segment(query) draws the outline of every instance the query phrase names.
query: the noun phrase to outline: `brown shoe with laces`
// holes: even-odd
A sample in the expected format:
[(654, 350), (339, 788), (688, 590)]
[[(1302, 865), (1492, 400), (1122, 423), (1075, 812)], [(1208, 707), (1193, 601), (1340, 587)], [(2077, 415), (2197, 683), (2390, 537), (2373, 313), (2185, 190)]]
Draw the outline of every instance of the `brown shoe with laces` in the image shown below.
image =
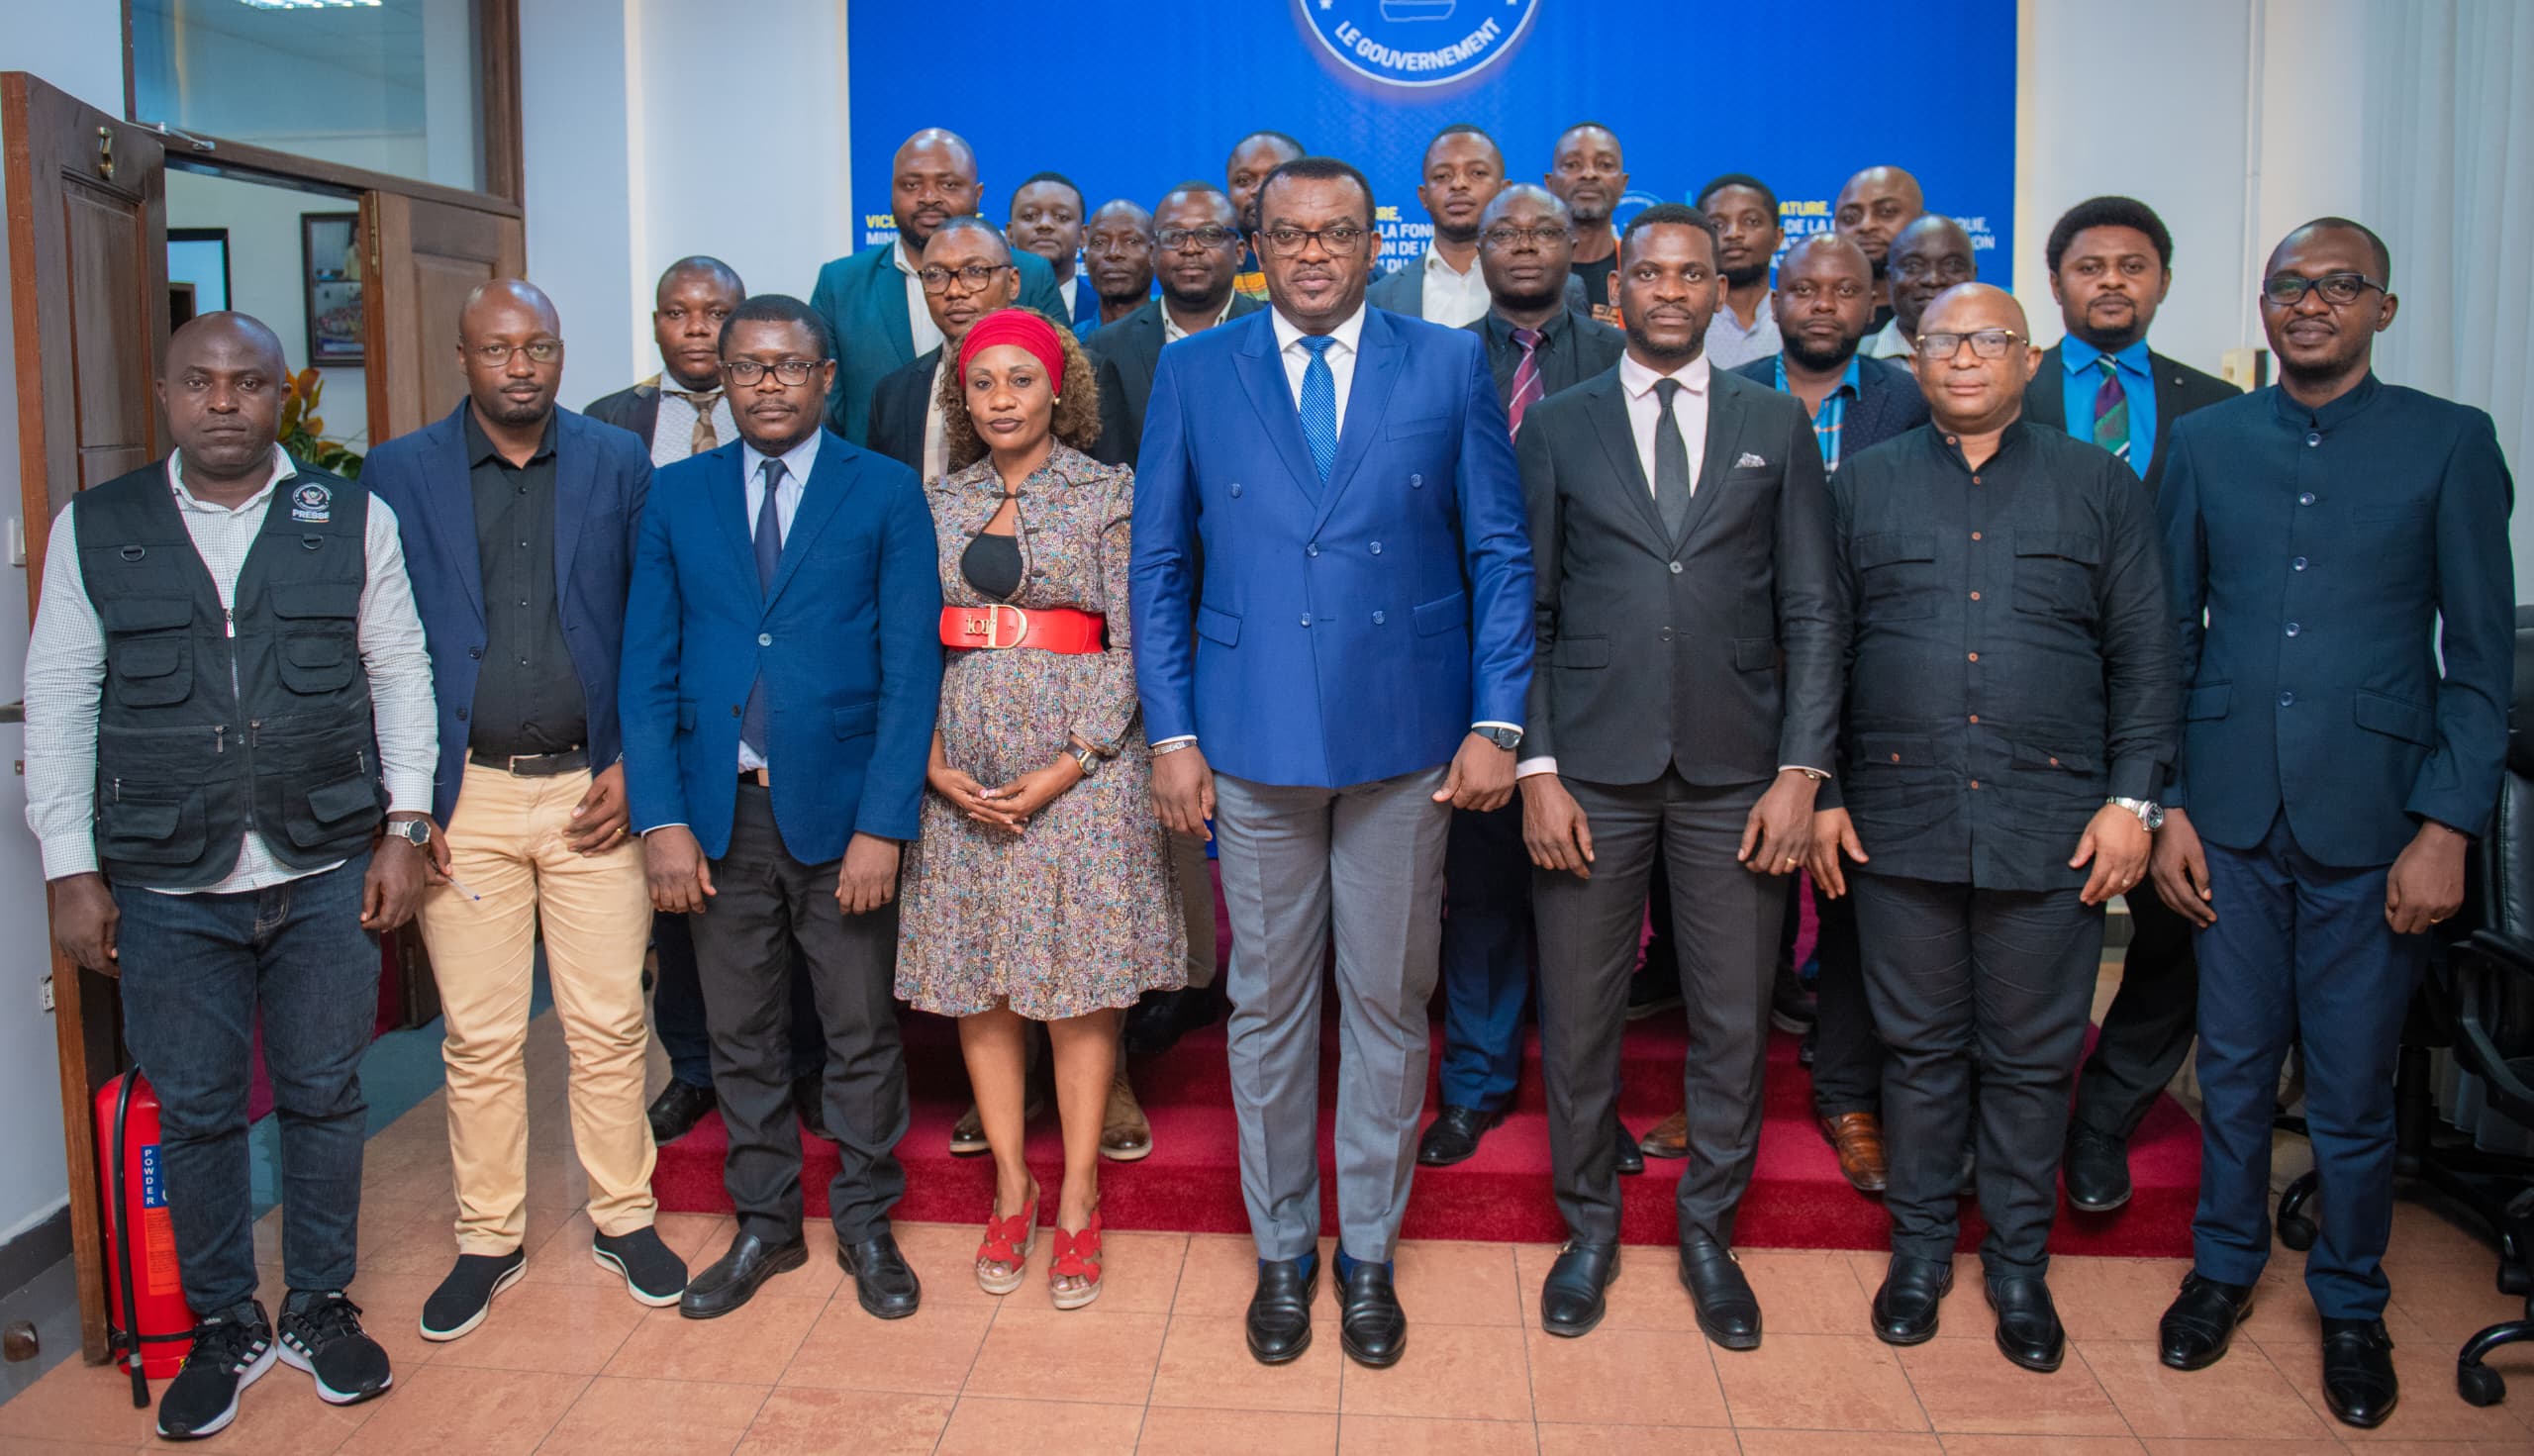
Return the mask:
[(1878, 1194), (1886, 1191), (1888, 1169), (1880, 1118), (1873, 1113), (1858, 1112), (1817, 1118), (1820, 1130), (1836, 1151), (1841, 1175), (1860, 1193)]

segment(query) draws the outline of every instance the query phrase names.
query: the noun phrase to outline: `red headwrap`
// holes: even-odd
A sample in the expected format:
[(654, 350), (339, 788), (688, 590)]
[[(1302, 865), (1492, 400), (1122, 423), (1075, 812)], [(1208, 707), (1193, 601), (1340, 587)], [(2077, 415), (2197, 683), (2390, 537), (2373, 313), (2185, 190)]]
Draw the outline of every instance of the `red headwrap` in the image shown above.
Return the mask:
[(957, 364), (962, 377), (977, 352), (1001, 344), (1018, 345), (1033, 355), (1045, 368), (1052, 392), (1060, 395), (1065, 369), (1065, 356), (1055, 329), (1035, 312), (1018, 307), (1007, 307), (982, 316), (970, 329), (959, 345)]

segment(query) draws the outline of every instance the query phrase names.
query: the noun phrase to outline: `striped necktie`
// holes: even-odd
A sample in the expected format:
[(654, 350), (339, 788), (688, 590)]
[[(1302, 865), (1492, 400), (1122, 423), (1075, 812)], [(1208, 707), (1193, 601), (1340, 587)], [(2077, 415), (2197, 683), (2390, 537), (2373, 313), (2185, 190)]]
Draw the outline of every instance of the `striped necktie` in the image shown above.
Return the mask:
[(1517, 437), (1527, 408), (1545, 396), (1536, 353), (1544, 336), (1540, 330), (1516, 328), (1510, 332), (1522, 352), (1511, 382), (1509, 412), (1511, 433)]
[(1302, 429), (1317, 474), (1317, 483), (1325, 486), (1331, 473), (1338, 439), (1338, 425), (1334, 376), (1326, 355), (1335, 340), (1331, 336), (1304, 336), (1301, 341), (1311, 355), (1306, 368), (1299, 399)]
[(2102, 354), (2096, 360), (2102, 376), (2095, 401), (2093, 433), (2093, 441), (2125, 462), (2129, 459), (2130, 439), (2129, 410), (2126, 392), (2119, 378), (2116, 364), (2111, 355)]

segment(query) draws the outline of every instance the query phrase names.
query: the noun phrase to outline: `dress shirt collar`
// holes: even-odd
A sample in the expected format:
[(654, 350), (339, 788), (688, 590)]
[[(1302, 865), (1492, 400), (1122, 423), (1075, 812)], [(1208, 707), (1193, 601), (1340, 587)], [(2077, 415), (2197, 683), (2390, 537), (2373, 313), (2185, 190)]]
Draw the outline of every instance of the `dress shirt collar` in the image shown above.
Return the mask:
[(920, 263), (909, 256), (907, 236), (901, 230), (891, 247), (890, 256), (896, 270), (909, 277), (913, 277), (919, 272)]
[(1631, 352), (1622, 354), (1618, 367), (1621, 388), (1629, 397), (1642, 398), (1651, 394), (1660, 378), (1677, 379), (1686, 391), (1695, 395), (1706, 396), (1710, 382), (1711, 366), (1704, 352), (1667, 374), (1661, 374), (1641, 362)]
[(2381, 383), (2371, 369), (2357, 384), (2340, 396), (2317, 409), (2310, 409), (2289, 395), (2283, 386), (2274, 385), (2274, 407), (2280, 418), (2299, 426), (2327, 431), (2348, 420), (2372, 403), (2381, 390)]
[[(783, 483), (797, 487), (805, 487), (815, 463), (823, 429), (814, 429), (804, 439), (780, 455), (786, 471)], [(763, 462), (770, 457), (742, 438), (743, 484), (753, 485), (759, 481)]]
[[(462, 427), (466, 456), (470, 467), (492, 460), (508, 463), (482, 427), (471, 402), (462, 412)], [(555, 452), (558, 422), (555, 415), (549, 412), (538, 443), (527, 463), (533, 464), (538, 459), (551, 457)]]
[[(2076, 336), (2070, 335), (2063, 339), (2061, 348), (2065, 373), (2071, 376), (2094, 372), (2098, 368), (2096, 362), (2106, 352)], [(2148, 346), (2143, 338), (2109, 354), (2117, 367), (2137, 377), (2152, 381)]]
[[(1357, 310), (1330, 332), (1339, 351), (1350, 356), (1357, 352), (1369, 306), (1359, 304)], [(1281, 310), (1271, 308), (1273, 333), (1280, 352), (1292, 349), (1305, 335), (1304, 331), (1288, 319)]]
[(272, 448), (272, 473), (263, 486), (234, 510), (197, 497), (185, 485), (182, 477), (181, 450), (171, 450), (167, 463), (167, 473), (171, 490), (180, 509), (192, 509), (234, 515), (257, 508), (267, 500), (271, 490), (280, 483), (295, 477), (298, 471), (297, 464), (277, 441)]
[[(1161, 321), (1163, 341), (1167, 343), (1189, 337), (1191, 333), (1177, 324), (1165, 301), (1156, 299), (1154, 305)], [(1226, 293), (1223, 304), (1208, 327), (1218, 326), (1227, 321), (1234, 298), (1238, 296), (1236, 290)]]
[(1455, 280), (1466, 278), (1480, 266), (1475, 256), (1468, 270), (1455, 268), (1439, 252), (1433, 242), (1429, 240), (1422, 261), (1423, 268), (1429, 274), (1438, 270), (1448, 275)]
[[(1844, 394), (1853, 399), (1861, 398), (1862, 384), (1862, 371), (1861, 356), (1852, 353), (1837, 385), (1829, 392), (1831, 396)], [(1781, 392), (1791, 392), (1784, 352), (1773, 357), (1775, 388)]]
[[(2029, 421), (2020, 412), (2000, 430), (1997, 450), (1980, 468), (1985, 472), (2017, 450), (2029, 427)], [(1968, 473), (1971, 469), (1958, 441), (1958, 436), (1949, 431), (1938, 422), (1931, 422), (1927, 428), (1938, 450), (1951, 459)]]
[[(1502, 347), (1519, 347), (1512, 336), (1516, 327), (1492, 305), (1485, 317), (1485, 329), (1491, 341)], [(1543, 340), (1542, 346), (1546, 346), (1561, 338), (1568, 326), (1571, 310), (1562, 307), (1538, 328)]]

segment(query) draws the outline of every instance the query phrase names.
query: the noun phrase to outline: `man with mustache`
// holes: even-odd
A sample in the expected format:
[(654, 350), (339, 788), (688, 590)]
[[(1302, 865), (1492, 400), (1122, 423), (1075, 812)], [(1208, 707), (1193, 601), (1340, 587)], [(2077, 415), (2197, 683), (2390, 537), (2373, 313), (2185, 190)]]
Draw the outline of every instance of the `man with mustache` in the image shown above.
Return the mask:
[[(881, 378), (938, 347), (942, 339), (925, 304), (926, 291), (918, 276), (925, 247), (935, 231), (951, 218), (977, 214), (980, 203), (978, 163), (967, 142), (946, 130), (931, 128), (916, 133), (894, 153), (890, 191), (898, 238), (824, 264), (810, 301), (838, 342), (834, 390), (826, 410), (828, 427), (854, 443), (865, 442), (872, 394)], [(1015, 258), (1021, 302), (1052, 317), (1071, 317), (1046, 258), (1026, 250)]]
[(805, 1264), (800, 1139), (793, 1125), (784, 1024), (793, 956), (806, 961), (828, 1045), (822, 1117), (837, 1145), (840, 1164), (828, 1192), (839, 1259), (866, 1313), (888, 1320), (916, 1313), (921, 1288), (888, 1227), (905, 1179), (893, 1150), (908, 1128), (909, 1107), (893, 991), (897, 933), (895, 886), (903, 842), (916, 834), (940, 680), (938, 564), (930, 515), (913, 471), (820, 428), (835, 365), (824, 319), (795, 298), (761, 294), (742, 303), (726, 324), (721, 349), (740, 438), (662, 470), (641, 519), (626, 622), (620, 699), (630, 802), (653, 908), (690, 917), (704, 990), (717, 1089), (730, 1142), (724, 1177), (739, 1222), (728, 1250), (689, 1280), (678, 1307), (687, 1318), (715, 1318), (742, 1307), (772, 1276)]
[(1969, 283), (1943, 292), (1925, 312), (1914, 367), (1932, 422), (1844, 461), (1832, 484), (1849, 679), (1839, 771), (1815, 818), (1809, 870), (1827, 895), (1855, 894), (1866, 989), (1888, 1055), (1881, 1097), (1891, 1155), (1885, 1203), (1893, 1220), (1891, 1263), (1871, 1306), (1874, 1333), (1895, 1346), (1932, 1338), (1953, 1274), (1964, 1149), (1976, 1126), (1978, 1205), (1990, 1230), (1980, 1249), (1998, 1348), (2015, 1365), (2047, 1373), (2063, 1363), (2066, 1339), (2045, 1279), (2068, 1104), (2096, 977), (2106, 900), (2140, 885), (2176, 729), (2175, 652), (2151, 509), (2132, 474), (2103, 450), (2021, 420), (2024, 390), (2037, 365), (2019, 305), (1999, 288)]
[(653, 1232), (653, 1141), (641, 1095), (648, 1037), (639, 971), (651, 926), (639, 847), (628, 829), (616, 688), (635, 529), (651, 486), (649, 452), (631, 435), (555, 406), (565, 347), (551, 300), (525, 281), (501, 278), (475, 288), (457, 318), (457, 346), (470, 397), (441, 422), (379, 445), (364, 464), (365, 485), (396, 510), (434, 661), (441, 748), (434, 805), (454, 882), (427, 894), (420, 922), (443, 1004), (449, 1145), (457, 1193), (456, 1261), (420, 1314), (425, 1339), (457, 1340), (485, 1320), (494, 1298), (526, 1275), (529, 1109), (526, 1052), (536, 945), (541, 943), (568, 1051), (573, 1144), (590, 1181), (593, 1256), (644, 1306), (673, 1306), (685, 1284), (685, 1264)]
[(1502, 151), (1485, 130), (1461, 123), (1442, 129), (1429, 143), (1422, 158), (1417, 196), (1432, 220), (1433, 236), (1419, 260), (1402, 264), (1370, 286), (1366, 300), (1372, 305), (1452, 328), (1461, 328), (1485, 316), (1489, 297), (1485, 278), (1478, 265), (1480, 219), (1505, 182)]
[[(2180, 417), (2239, 395), (2235, 386), (2150, 350), (2145, 337), (2171, 282), (2172, 238), (2153, 210), (2131, 198), (2099, 197), (2078, 204), (2053, 225), (2045, 252), (2067, 335), (2046, 352), (2025, 397), (2028, 418), (2102, 446), (2127, 461), (2154, 499), (2170, 452), (2165, 443)], [(2118, 1209), (2132, 1196), (2125, 1143), (2186, 1057), (2193, 1039), (2198, 985), (2190, 924), (2153, 894), (2125, 896), (2132, 931), (2124, 956), (2120, 984), (2079, 1080), (2062, 1176), (2071, 1204), (2093, 1213)]]
[(873, 391), (864, 440), (873, 450), (917, 469), (927, 485), (947, 473), (947, 440), (938, 400), (940, 379), (954, 365), (959, 342), (979, 317), (1015, 302), (1021, 285), (1016, 260), (1032, 254), (1015, 254), (1004, 236), (990, 224), (971, 216), (947, 220), (926, 244), (919, 274), (926, 315), (942, 343), (882, 379)]
[(1632, 217), (1621, 240), (1618, 276), (1627, 349), (1615, 367), (1529, 410), (1517, 442), (1536, 576), (1537, 639), (1529, 702), (1530, 734), (1517, 769), (1541, 953), (1541, 1025), (1557, 1202), (1570, 1233), (1543, 1285), (1539, 1320), (1550, 1335), (1581, 1336), (1600, 1323), (1618, 1261), (1619, 1201), (1610, 1131), (1619, 1086), (1619, 1037), (1652, 863), (1668, 858), (1683, 997), (1695, 1048), (1684, 1073), (1690, 1163), (1677, 1188), (1678, 1275), (1706, 1337), (1728, 1350), (1759, 1345), (1763, 1312), (1732, 1252), (1735, 1215), (1757, 1156), (1772, 965), (1786, 897), (1803, 858), (1838, 728), (1841, 621), (1833, 595), (1828, 497), (1813, 434), (1795, 400), (1711, 367), (1701, 347), (1722, 286), (1713, 222), (1691, 206), (1661, 203)]
[(1320, 1216), (1317, 1116), (1320, 988), (1332, 932), (1341, 1016), (1336, 1126), (1338, 1325), (1346, 1354), (1369, 1367), (1396, 1364), (1409, 1336), (1391, 1268), (1409, 1189), (1429, 1045), (1424, 1007), (1434, 987), (1444, 850), (1452, 808), (1491, 810), (1509, 799), (1532, 650), (1529, 554), (1508, 428), (1476, 337), (1365, 305), (1365, 287), (1378, 245), (1373, 192), (1357, 168), (1327, 157), (1283, 165), (1258, 193), (1272, 310), (1209, 330), (1162, 349), (1138, 453), (1131, 580), (1137, 681), (1153, 752), (1156, 809), (1174, 832), (1203, 836), (1211, 817), (1239, 952), (1230, 967), (1230, 1060), (1246, 1205), (1261, 1264), (1246, 1325), (1250, 1353), (1265, 1364), (1293, 1361), (1311, 1343)]
[(1923, 193), (1915, 177), (1899, 166), (1881, 165), (1863, 169), (1847, 180), (1834, 202), (1833, 229), (1857, 243), (1869, 259), (1875, 280), (1877, 306), (1871, 323), (1878, 331), (1889, 322), (1893, 314), (1887, 265), (1889, 248), (1900, 230), (1923, 211)]
[(2172, 804), (2155, 848), (2156, 891), (2196, 926), (2203, 1165), (2192, 1271), (2160, 1324), (2160, 1358), (2191, 1371), (2222, 1358), (2270, 1256), (2271, 1109), (2288, 1044), (2300, 1040), (2322, 1226), (2302, 1273), (2321, 1327), (2320, 1365), (2326, 1405), (2339, 1421), (2364, 1429), (2384, 1422), (2399, 1396), (2384, 1315), (2395, 1157), (2394, 1064), (2406, 1006), (2427, 962), (2431, 930), (2464, 901), (2467, 842), (2489, 826), (2507, 748), (2515, 634), (2509, 522), (2513, 486), (2488, 414), (2377, 378), (2372, 342), (2397, 316), (2386, 244), (2358, 222), (2325, 217), (2290, 232), (2269, 257), (2261, 292), (2262, 323), (2281, 369), (2277, 385), (2203, 409), (2176, 425), (2160, 500), (2187, 706)]
[(1098, 318), (1086, 325), (1077, 325), (1076, 334), (1087, 340), (1094, 332), (1132, 314), (1151, 298), (1155, 274), (1151, 214), (1129, 199), (1117, 197), (1094, 211), (1084, 230), (1084, 265), (1098, 300)]
[(1085, 234), (1087, 204), (1077, 184), (1060, 172), (1042, 171), (1024, 180), (1011, 198), (1006, 235), (1015, 247), (1041, 257), (1049, 263), (1065, 311), (1053, 316), (1077, 329), (1100, 322), (1100, 300), (1093, 289), (1084, 285), (1077, 268)]
[(1704, 349), (1714, 368), (1737, 368), (1777, 352), (1780, 342), (1769, 280), (1771, 267), (1783, 240), (1777, 196), (1763, 181), (1744, 173), (1727, 173), (1708, 182), (1694, 201), (1717, 222), (1724, 295), (1711, 323)]
[(1977, 278), (1976, 253), (1969, 236), (1951, 217), (1923, 213), (1901, 228), (1892, 241), (1887, 253), (1887, 278), (1894, 315), (1861, 348), (1866, 357), (1895, 360), (1906, 368), (1924, 310), (1942, 291)]
[(1235, 276), (1235, 291), (1250, 302), (1263, 305), (1268, 297), (1265, 276), (1254, 243), (1260, 224), (1256, 199), (1265, 180), (1278, 166), (1305, 155), (1305, 148), (1293, 137), (1279, 131), (1263, 130), (1244, 136), (1234, 146), (1226, 161), (1224, 190), (1232, 202), (1244, 247)]
[(1619, 142), (1607, 126), (1586, 120), (1561, 132), (1553, 146), (1551, 168), (1543, 177), (1544, 185), (1567, 206), (1574, 223), (1573, 275), (1581, 283), (1595, 317), (1608, 324), (1616, 319), (1615, 294), (1610, 284), (1616, 267), (1617, 241), (1612, 224), (1613, 211), (1626, 192), (1628, 178)]

